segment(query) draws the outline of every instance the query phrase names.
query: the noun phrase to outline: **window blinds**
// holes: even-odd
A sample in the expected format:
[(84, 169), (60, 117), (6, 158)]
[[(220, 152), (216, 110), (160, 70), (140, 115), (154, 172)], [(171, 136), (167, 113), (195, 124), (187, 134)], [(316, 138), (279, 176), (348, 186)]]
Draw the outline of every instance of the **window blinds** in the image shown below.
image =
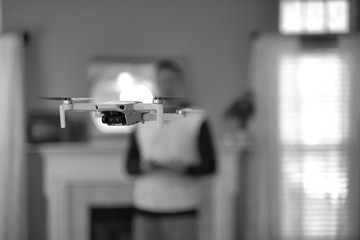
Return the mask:
[(279, 71), (279, 91), (278, 95), (279, 107), (278, 114), (280, 145), (280, 159), (281, 173), (279, 178), (280, 182), (280, 231), (283, 239), (340, 239), (347, 236), (349, 223), (348, 188), (348, 158), (345, 150), (348, 133), (349, 84), (345, 63), (341, 56), (336, 49), (322, 49), (301, 53), (296, 56), (287, 56), (282, 58)]

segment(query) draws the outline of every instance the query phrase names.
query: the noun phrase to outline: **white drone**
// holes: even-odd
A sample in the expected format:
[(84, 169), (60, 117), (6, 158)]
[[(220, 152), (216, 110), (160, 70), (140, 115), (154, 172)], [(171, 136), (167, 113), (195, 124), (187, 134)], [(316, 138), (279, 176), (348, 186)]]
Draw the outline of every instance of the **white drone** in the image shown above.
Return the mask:
[(40, 97), (40, 99), (62, 101), (62, 103), (59, 107), (61, 128), (66, 128), (65, 111), (94, 112), (96, 117), (102, 119), (102, 123), (112, 126), (127, 126), (148, 121), (157, 121), (159, 128), (162, 128), (164, 121), (169, 121), (185, 117), (185, 111), (181, 110), (176, 110), (176, 113), (164, 113), (163, 108), (163, 97), (156, 97), (153, 99), (153, 103), (145, 103), (134, 101), (114, 101), (101, 103), (85, 102), (83, 101), (89, 101), (93, 98), (82, 98), (60, 97)]

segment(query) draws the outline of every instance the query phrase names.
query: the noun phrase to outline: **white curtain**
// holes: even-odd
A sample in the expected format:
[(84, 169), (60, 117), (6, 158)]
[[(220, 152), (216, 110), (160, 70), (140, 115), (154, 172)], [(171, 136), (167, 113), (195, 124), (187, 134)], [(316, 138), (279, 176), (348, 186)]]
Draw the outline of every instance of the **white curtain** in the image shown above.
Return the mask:
[[(250, 77), (250, 84), (255, 93), (256, 103), (256, 115), (253, 128), (254, 138), (254, 150), (249, 162), (246, 199), (245, 234), (247, 240), (310, 239), (358, 239), (359, 191), (359, 179), (360, 113), (360, 72), (359, 68), (360, 56), (360, 39), (355, 36), (340, 37), (333, 42), (334, 46), (321, 45), (318, 40), (304, 50), (304, 42), (297, 37), (277, 35), (261, 35), (253, 41)], [(327, 114), (327, 107), (338, 106), (338, 107), (331, 110), (329, 116), (341, 116), (338, 121), (326, 120), (322, 123), (330, 127), (321, 135), (322, 124), (317, 121)], [(291, 100), (292, 94), (304, 96), (300, 88), (308, 86), (309, 94), (303, 97), (303, 102)], [(312, 134), (304, 127), (306, 119), (310, 119), (315, 127)], [(314, 110), (311, 106), (325, 106), (317, 109), (312, 118), (303, 115)], [(325, 71), (316, 70), (317, 65), (324, 67)], [(325, 88), (315, 89), (323, 81)], [(313, 84), (305, 85), (310, 77)], [(338, 145), (330, 143), (333, 139), (338, 141)], [(334, 109), (338, 112), (334, 115), (330, 115)], [(345, 101), (335, 102), (337, 98)], [(336, 94), (331, 95), (332, 88)], [(317, 95), (315, 91), (319, 91), (319, 100)], [(304, 111), (304, 106), (309, 106)]]
[(279, 173), (278, 148), (277, 136), (278, 136), (277, 126), (278, 116), (277, 118), (278, 107), (277, 103), (278, 83), (278, 65), (282, 55), (295, 53), (297, 48), (297, 41), (273, 36), (261, 36), (254, 39), (252, 51), (252, 58), (250, 74), (250, 79), (251, 87), (255, 94), (255, 99), (256, 113), (253, 131), (254, 133), (254, 148), (250, 157), (248, 173), (247, 190), (245, 197), (247, 197), (247, 205), (245, 221), (246, 226), (245, 229), (246, 239), (257, 240), (261, 240), (278, 239), (278, 212), (279, 208), (278, 203), (278, 181), (277, 177)]
[(350, 95), (349, 116), (349, 139), (348, 143), (349, 165), (349, 216), (350, 220), (349, 227), (349, 235), (348, 239), (360, 239), (360, 230), (359, 226), (360, 222), (360, 159), (360, 87), (360, 69), (359, 65), (360, 61), (360, 36), (349, 36), (341, 39), (339, 46), (343, 57), (348, 67), (348, 76), (350, 83), (349, 91)]
[(26, 207), (24, 157), (24, 110), (23, 67), (23, 43), (20, 36), (13, 34), (2, 34), (0, 38), (0, 108), (2, 113), (0, 117), (0, 239), (5, 240), (13, 240), (26, 239)]

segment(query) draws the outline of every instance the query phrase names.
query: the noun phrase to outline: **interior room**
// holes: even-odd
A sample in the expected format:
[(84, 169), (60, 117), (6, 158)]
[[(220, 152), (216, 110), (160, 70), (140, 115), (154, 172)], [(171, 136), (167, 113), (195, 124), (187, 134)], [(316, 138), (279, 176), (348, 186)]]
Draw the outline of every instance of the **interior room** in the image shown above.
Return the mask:
[[(109, 0), (46, 1), (42, 0), (0, 0), (0, 69), (2, 117), (0, 121), (0, 240), (119, 240), (160, 239), (237, 240), (354, 240), (360, 238), (359, 151), (360, 137), (359, 132), (360, 110), (358, 106), (360, 47), (358, 5), (357, 0), (225, 0), (221, 1)], [(142, 195), (151, 182), (155, 184), (151, 189), (169, 188), (158, 201)], [(165, 220), (160, 230), (154, 225), (159, 218), (168, 219), (183, 216), (188, 227)], [(139, 216), (147, 215), (154, 218), (139, 228)], [(178, 165), (171, 158), (188, 162)], [(167, 76), (173, 83), (161, 81)], [(151, 211), (156, 204), (159, 212)]]

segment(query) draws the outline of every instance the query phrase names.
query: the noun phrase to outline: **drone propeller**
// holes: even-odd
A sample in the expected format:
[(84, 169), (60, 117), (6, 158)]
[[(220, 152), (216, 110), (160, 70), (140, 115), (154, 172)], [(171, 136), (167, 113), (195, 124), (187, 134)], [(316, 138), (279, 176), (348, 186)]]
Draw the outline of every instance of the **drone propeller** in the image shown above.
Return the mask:
[(186, 113), (202, 113), (207, 112), (207, 110), (198, 108), (184, 108), (180, 110)]
[[(38, 99), (56, 101), (61, 101), (78, 102), (95, 100), (99, 100), (99, 98), (84, 98), (66, 97), (38, 97)], [(175, 96), (156, 96), (153, 98), (153, 102), (156, 103), (162, 103), (163, 100), (174, 100), (185, 99), (185, 97)], [(139, 101), (131, 101), (133, 102), (140, 103)]]
[(153, 99), (153, 103), (161, 103), (165, 100), (176, 100), (174, 101), (179, 100), (185, 100), (186, 98), (187, 97), (173, 96), (155, 96)]
[(97, 98), (81, 98), (65, 97), (39, 97), (37, 98), (45, 100), (60, 101), (69, 101), (76, 102), (83, 101), (87, 101), (92, 100)]
[(182, 99), (186, 99), (186, 97), (184, 96), (156, 96), (155, 95), (154, 100), (158, 99), (161, 100), (173, 100)]

